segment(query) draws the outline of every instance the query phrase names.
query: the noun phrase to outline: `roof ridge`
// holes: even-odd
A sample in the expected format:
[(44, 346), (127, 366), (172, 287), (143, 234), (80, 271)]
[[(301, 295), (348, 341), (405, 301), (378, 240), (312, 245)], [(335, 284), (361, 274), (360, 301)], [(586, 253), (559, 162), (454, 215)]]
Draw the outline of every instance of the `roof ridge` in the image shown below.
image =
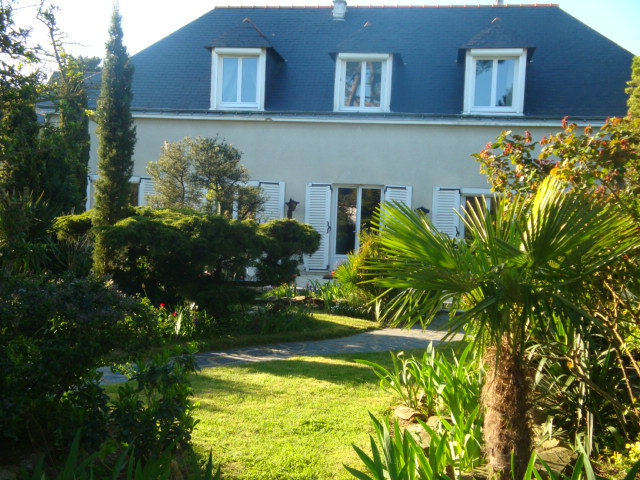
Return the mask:
[[(508, 8), (531, 7), (559, 7), (559, 3), (537, 3), (525, 4), (522, 3), (518, 4), (508, 4), (504, 5), (488, 4), (450, 4), (426, 5), (349, 5), (348, 9), (373, 8), (392, 8), (396, 9), (425, 8)], [(213, 9), (249, 9), (247, 8), (257, 9), (331, 9), (333, 6), (321, 5), (302, 5), (298, 6), (292, 5), (217, 5)]]

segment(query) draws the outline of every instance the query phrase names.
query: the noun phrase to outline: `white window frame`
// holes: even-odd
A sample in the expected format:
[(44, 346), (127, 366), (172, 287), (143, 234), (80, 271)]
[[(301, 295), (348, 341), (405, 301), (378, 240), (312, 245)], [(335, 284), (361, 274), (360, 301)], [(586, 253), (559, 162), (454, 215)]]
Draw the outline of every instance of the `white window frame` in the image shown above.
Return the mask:
[[(390, 104), (392, 73), (392, 54), (375, 54), (339, 53), (336, 59), (336, 69), (334, 87), (334, 111), (339, 112), (390, 112)], [(380, 107), (350, 106), (344, 106), (345, 96), (346, 70), (346, 63), (349, 62), (361, 62), (362, 75), (361, 78), (366, 78), (364, 70), (366, 61), (378, 61), (382, 62), (381, 75), (381, 90)], [(363, 91), (361, 97), (361, 104), (365, 96)]]
[(332, 184), (331, 214), (331, 225), (336, 226), (331, 228), (331, 237), (329, 255), (331, 268), (334, 269), (342, 263), (346, 262), (348, 258), (348, 254), (336, 254), (337, 238), (338, 192), (340, 188), (349, 188), (357, 190), (356, 203), (356, 219), (355, 244), (354, 252), (359, 252), (360, 242), (360, 237), (362, 197), (362, 189), (374, 189), (380, 191), (381, 203), (384, 202), (385, 186), (381, 185), (355, 184)]
[[(266, 49), (262, 48), (232, 48), (222, 47), (212, 49), (211, 103), (211, 110), (245, 110), (264, 111), (264, 106), (266, 61)], [(222, 102), (222, 86), (223, 64), (224, 58), (258, 58), (257, 70), (256, 95), (256, 102)], [(240, 93), (242, 77), (241, 62), (239, 62), (237, 89)], [(239, 92), (237, 97), (240, 98)]]
[[(523, 115), (527, 49), (521, 48), (510, 48), (508, 49), (467, 49), (465, 67), (464, 114), (507, 115)], [(480, 60), (494, 60), (492, 79), (492, 86), (491, 99), (494, 104), (497, 79), (497, 70), (495, 61), (508, 60), (515, 60), (513, 86), (512, 106), (474, 106), (475, 94), (476, 62)]]
[[(460, 204), (461, 202), (459, 213), (463, 212), (465, 208), (469, 198), (481, 196), (484, 197), (485, 202), (490, 209), (491, 207), (491, 202), (495, 202), (496, 193), (491, 191), (490, 189), (470, 188), (460, 188)], [(465, 223), (460, 218), (459, 225), (459, 233), (458, 238), (465, 239)]]

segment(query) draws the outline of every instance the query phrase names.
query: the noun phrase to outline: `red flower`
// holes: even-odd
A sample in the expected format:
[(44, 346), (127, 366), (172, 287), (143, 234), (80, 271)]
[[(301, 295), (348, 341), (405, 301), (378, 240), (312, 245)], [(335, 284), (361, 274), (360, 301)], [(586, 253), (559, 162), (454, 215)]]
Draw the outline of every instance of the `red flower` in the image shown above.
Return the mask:
[(172, 314), (173, 316), (177, 316), (177, 312), (174, 311)]
[(566, 129), (568, 124), (568, 120), (569, 116), (568, 115), (563, 118), (561, 123), (562, 127), (562, 128)]
[(165, 308), (165, 304), (163, 303), (162, 303), (158, 306), (163, 309)]

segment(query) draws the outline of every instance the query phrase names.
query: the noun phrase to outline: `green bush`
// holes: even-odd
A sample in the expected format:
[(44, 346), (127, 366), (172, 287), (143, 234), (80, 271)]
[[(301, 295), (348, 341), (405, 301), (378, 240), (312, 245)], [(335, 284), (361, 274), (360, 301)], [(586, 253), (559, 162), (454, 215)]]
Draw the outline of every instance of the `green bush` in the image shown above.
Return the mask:
[(173, 303), (194, 302), (200, 307), (213, 314), (228, 313), (233, 305), (242, 305), (252, 302), (257, 292), (248, 288), (244, 281), (248, 267), (256, 266), (261, 283), (279, 283), (282, 278), (290, 279), (298, 273), (297, 267), (303, 253), (313, 252), (318, 247), (318, 234), (310, 227), (291, 220), (278, 220), (259, 226), (253, 221), (238, 221), (196, 212), (139, 208), (134, 216), (122, 220), (113, 226), (101, 227), (100, 243), (96, 247), (103, 262), (95, 267), (98, 273), (110, 275), (123, 291), (130, 294), (145, 294), (155, 303)]
[(153, 316), (146, 307), (135, 300), (124, 296), (114, 288), (96, 279), (65, 279), (29, 278), (5, 276), (0, 278), (0, 402), (0, 444), (8, 449), (15, 441), (29, 438), (28, 432), (39, 432), (34, 441), (61, 443), (68, 441), (78, 427), (89, 424), (95, 429), (90, 431), (97, 443), (104, 433), (105, 397), (97, 385), (97, 377), (92, 373), (114, 349), (134, 352), (147, 346), (155, 338), (155, 325)]
[(290, 307), (285, 310), (279, 310), (272, 308), (274, 306), (267, 306), (265, 307), (257, 307), (242, 315), (236, 315), (229, 319), (227, 325), (220, 325), (227, 330), (236, 333), (259, 334), (265, 334), (280, 333), (296, 331), (303, 331), (309, 327), (309, 325), (315, 323), (315, 319), (308, 311), (303, 308)]
[(257, 226), (253, 221), (242, 222), (193, 212), (187, 213), (169, 210), (156, 210), (145, 208), (137, 210), (137, 215), (125, 219), (112, 226), (102, 227), (101, 242), (95, 248), (105, 250), (100, 255), (105, 263), (94, 267), (101, 273), (109, 275), (124, 292), (132, 294), (144, 293), (155, 303), (180, 303), (184, 301), (192, 301), (212, 312), (226, 311), (231, 304), (243, 302), (242, 288), (229, 289), (242, 279), (248, 266), (261, 252), (260, 243), (256, 234)]
[(302, 260), (302, 254), (312, 254), (319, 248), (320, 236), (311, 226), (303, 224), (291, 219), (278, 219), (259, 225), (258, 232), (263, 241), (264, 254), (260, 258), (257, 264), (257, 276), (260, 281), (276, 285), (291, 282), (299, 274), (298, 266)]
[(172, 352), (165, 350), (148, 361), (139, 361), (135, 373), (129, 376), (133, 382), (128, 382), (119, 387), (110, 415), (110, 423), (117, 440), (134, 447), (137, 455), (146, 459), (152, 458), (158, 453), (172, 447), (186, 447), (190, 444), (191, 434), (197, 422), (191, 413), (195, 405), (190, 401), (191, 387), (187, 377), (198, 369), (193, 353), (187, 350)]
[(348, 294), (343, 296), (345, 300), (334, 308), (334, 313), (363, 315), (380, 321), (382, 303), (390, 297), (390, 293), (385, 289), (375, 286), (366, 280), (370, 280), (365, 271), (365, 266), (368, 261), (381, 258), (383, 256), (376, 233), (365, 232), (360, 235), (360, 247), (357, 253), (349, 255), (346, 262), (339, 265), (333, 273), (335, 281), (342, 291)]
[(50, 247), (52, 243), (49, 233), (56, 209), (43, 200), (43, 196), (38, 196), (28, 191), (18, 192), (12, 192), (0, 189), (0, 272), (10, 273), (42, 273), (47, 271), (51, 258)]
[(88, 235), (91, 235), (93, 216), (93, 210), (88, 210), (80, 214), (75, 214), (56, 217), (53, 222), (52, 228), (56, 236), (59, 241), (68, 241), (79, 240)]

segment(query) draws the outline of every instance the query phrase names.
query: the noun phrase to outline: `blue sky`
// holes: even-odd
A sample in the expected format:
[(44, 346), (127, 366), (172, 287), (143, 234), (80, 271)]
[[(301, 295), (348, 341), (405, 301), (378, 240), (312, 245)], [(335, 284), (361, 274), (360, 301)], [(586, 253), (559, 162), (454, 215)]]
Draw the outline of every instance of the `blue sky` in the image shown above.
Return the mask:
[[(155, 42), (218, 5), (331, 5), (332, 0), (185, 0), (178, 2), (171, 0), (119, 0), (126, 43), (131, 53), (135, 53)], [(572, 15), (636, 55), (640, 55), (640, 0), (559, 0), (560, 7)], [(61, 27), (75, 44), (68, 47), (72, 53), (102, 57), (113, 0), (53, 0), (59, 7), (58, 20)], [(385, 5), (436, 4), (442, 5), (457, 4), (493, 4), (495, 0), (440, 0), (346, 0), (349, 5)], [(25, 7), (18, 12), (20, 23), (34, 26), (34, 37), (43, 44), (46, 40), (33, 18), (33, 0), (18, 0), (18, 4)], [(535, 3), (531, 1), (510, 2), (505, 0), (506, 4)], [(550, 3), (543, 0), (536, 3)]]

